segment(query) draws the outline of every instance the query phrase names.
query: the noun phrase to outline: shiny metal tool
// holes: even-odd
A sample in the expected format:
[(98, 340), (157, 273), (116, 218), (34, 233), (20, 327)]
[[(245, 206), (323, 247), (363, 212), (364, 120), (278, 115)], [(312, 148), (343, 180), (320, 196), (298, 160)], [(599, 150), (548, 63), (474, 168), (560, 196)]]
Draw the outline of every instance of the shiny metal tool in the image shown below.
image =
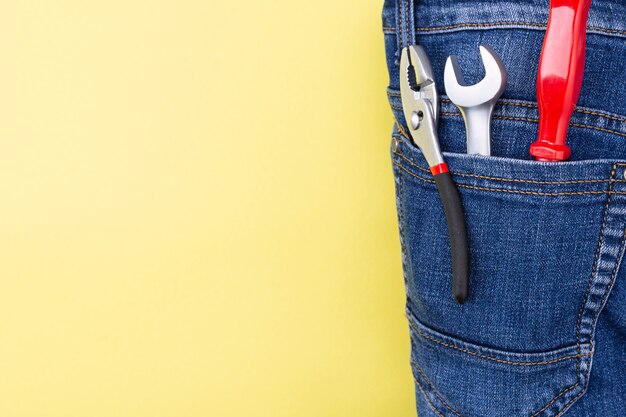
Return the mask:
[(491, 137), (490, 128), (492, 112), (496, 102), (506, 87), (507, 79), (507, 73), (500, 59), (492, 49), (485, 45), (480, 45), (480, 52), (485, 70), (485, 77), (475, 85), (466, 85), (456, 56), (450, 56), (446, 63), (444, 73), (444, 81), (446, 93), (451, 101), (459, 108), (464, 118), (466, 128), (467, 148), (467, 154), (491, 155)]
[(461, 304), (465, 302), (468, 294), (469, 268), (467, 235), (463, 207), (456, 187), (453, 181), (440, 149), (437, 132), (438, 103), (439, 99), (429, 59), (421, 46), (412, 45), (403, 49), (400, 64), (400, 84), (402, 103), (406, 122), (413, 141), (421, 150), (429, 166), (437, 187), (444, 208), (451, 245), (452, 273), (452, 289), (453, 297)]

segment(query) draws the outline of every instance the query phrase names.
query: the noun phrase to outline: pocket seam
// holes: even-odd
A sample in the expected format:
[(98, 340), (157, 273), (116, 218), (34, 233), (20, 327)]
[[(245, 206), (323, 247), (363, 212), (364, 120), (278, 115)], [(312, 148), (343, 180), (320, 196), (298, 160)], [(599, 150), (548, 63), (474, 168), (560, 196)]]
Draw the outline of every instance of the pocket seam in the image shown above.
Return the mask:
[[(590, 183), (606, 183), (612, 180), (610, 179), (601, 179), (579, 180), (557, 181), (543, 181), (523, 179), (497, 177), (466, 173), (452, 173), (457, 176), (491, 180), (495, 181), (527, 183), (541, 185), (566, 185)], [(429, 170), (418, 165), (405, 156), (402, 152), (398, 151), (393, 152), (412, 166), (424, 172), (430, 172)], [(626, 182), (626, 180), (615, 180), (612, 182)], [(399, 138), (400, 140), (404, 139)]]
[[(442, 403), (448, 410), (458, 417), (462, 417), (462, 415), (451, 407), (442, 397), (438, 392), (432, 383), (427, 377), (419, 365), (416, 360), (410, 360), (411, 364), (416, 367), (417, 370), (420, 374), (424, 380), (429, 386), (430, 390)], [(427, 402), (436, 413), (441, 417), (445, 417), (435, 406), (428, 397), (426, 393), (424, 388), (421, 383), (417, 378), (413, 378), (418, 385), (424, 396)]]
[[(589, 191), (567, 192), (539, 192), (533, 191), (513, 190), (491, 187), (483, 187), (456, 183), (457, 187), (487, 191), (500, 192), (513, 194), (532, 195), (551, 197), (585, 195), (601, 195), (610, 193), (616, 195), (626, 195), (626, 192), (612, 191)], [(394, 161), (393, 164), (410, 175), (418, 179), (428, 183), (434, 183), (434, 180), (428, 179), (420, 176), (410, 171), (400, 163)], [(457, 174), (452, 172), (453, 176)]]
[[(626, 137), (626, 133), (621, 132), (614, 130), (592, 125), (581, 123), (574, 122), (570, 122), (570, 126), (582, 128), (586, 128), (603, 132), (608, 133), (615, 134), (619, 136)], [(520, 117), (497, 115), (492, 115), (492, 119), (496, 119), (514, 121), (524, 121), (533, 123), (537, 123), (540, 121), (537, 119), (524, 117)], [(441, 115), (456, 117), (462, 117), (462, 113), (452, 112), (440, 112)], [(395, 108), (393, 104), (391, 108)], [(395, 110), (401, 110), (400, 108)]]
[[(573, 112), (595, 116), (618, 122), (626, 122), (626, 118), (616, 114), (612, 114), (604, 111), (577, 107)], [(521, 102), (509, 99), (499, 99), (498, 103), (508, 106), (521, 107), (523, 108), (538, 109), (538, 105), (536, 103), (526, 102)], [(387, 95), (391, 97), (401, 98), (401, 94), (388, 89)], [(446, 97), (440, 97), (441, 102), (451, 103), (450, 99)], [(391, 104), (392, 109), (403, 110), (401, 107)]]
[[(429, 387), (429, 391), (433, 393), (450, 412), (459, 417), (463, 416), (452, 408), (442, 397), (427, 377), (415, 359), (409, 362), (415, 367)], [(537, 417), (547, 409), (562, 396), (573, 389), (580, 385), (580, 379), (578, 379), (576, 383), (564, 389), (553, 397), (549, 402), (540, 409), (528, 417)], [(422, 384), (418, 379), (414, 377), (414, 381), (418, 386), (429, 406), (441, 417), (445, 417), (432, 402)], [(584, 394), (584, 390), (583, 390), (570, 400), (559, 412), (556, 417), (560, 416), (567, 410), (569, 406)]]
[[(582, 322), (582, 317), (585, 306), (587, 303), (596, 270), (598, 263), (600, 252), (603, 242), (609, 208), (611, 201), (611, 192), (613, 188), (613, 183), (609, 183), (608, 195), (604, 210), (602, 224), (600, 230), (599, 240), (596, 248), (594, 260), (585, 295), (579, 312), (576, 329), (576, 339), (578, 346), (580, 341), (580, 330)], [(617, 167), (617, 164), (615, 164), (611, 173), (611, 178), (614, 178)], [(593, 343), (591, 339), (589, 343)]]
[[(413, 322), (414, 319), (409, 318), (410, 312), (407, 316), (410, 327), (420, 336), (449, 348), (455, 349), (464, 353), (496, 361), (494, 362), (516, 365), (530, 366), (539, 365), (548, 365), (553, 363), (575, 358), (577, 370), (580, 366), (580, 357), (593, 356), (593, 350), (586, 354), (570, 355), (549, 361), (537, 362), (515, 362), (507, 361), (470, 351), (462, 349), (430, 337), (419, 330)], [(580, 373), (577, 371), (577, 382), (565, 388), (554, 396), (554, 397), (538, 410), (529, 415), (529, 417), (537, 417), (552, 406), (557, 400), (569, 392), (581, 386), (581, 380)], [(433, 393), (442, 404), (455, 415), (460, 417), (461, 415), (446, 402), (438, 392), (432, 382), (428, 379), (415, 359), (411, 359), (411, 364), (415, 366), (417, 370), (428, 385), (428, 391)], [(426, 401), (433, 410), (441, 417), (445, 417), (437, 407), (432, 402), (427, 393), (425, 388), (416, 376), (414, 380), (419, 387)], [(580, 393), (578, 393), (561, 408), (559, 408), (556, 417), (561, 416), (569, 407), (574, 402), (583, 395), (585, 390), (583, 385)]]
[[(438, 339), (436, 337), (425, 334), (419, 329), (412, 319), (409, 319), (409, 326), (421, 337), (448, 348), (456, 350), (460, 352), (481, 358), (508, 365), (523, 366), (532, 366), (547, 365), (563, 361), (592, 355), (592, 350), (588, 353), (580, 353), (573, 355), (568, 355), (558, 358), (542, 361), (511, 361), (487, 355), (474, 351), (456, 346)], [(576, 347), (577, 345), (572, 346)]]
[[(477, 28), (488, 29), (515, 26), (521, 26), (529, 29), (540, 30), (546, 27), (546, 24), (526, 21), (497, 21), (484, 23), (480, 22), (468, 22), (451, 25), (439, 26), (418, 27), (414, 28), (416, 32), (422, 32), (426, 33), (436, 31), (448, 32), (457, 29), (468, 29)], [(588, 26), (588, 29), (592, 31), (596, 31), (609, 34), (626, 35), (626, 31), (616, 29), (612, 29), (596, 26)], [(397, 32), (397, 27), (383, 26), (383, 31), (392, 32)]]

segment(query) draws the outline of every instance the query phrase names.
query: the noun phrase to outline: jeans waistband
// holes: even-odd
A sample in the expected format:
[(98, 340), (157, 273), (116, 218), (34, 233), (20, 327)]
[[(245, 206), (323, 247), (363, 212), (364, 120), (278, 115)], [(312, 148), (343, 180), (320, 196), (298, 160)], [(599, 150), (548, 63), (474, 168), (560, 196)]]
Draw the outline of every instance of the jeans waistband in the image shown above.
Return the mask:
[[(539, 30), (545, 30), (549, 9), (547, 0), (505, 1), (445, 0), (427, 0), (423, 1), (407, 0), (395, 0), (395, 15), (390, 12), (383, 14), (383, 24), (386, 32), (398, 32), (399, 44), (403, 45), (414, 40), (415, 35), (422, 35), (465, 30), (478, 30), (519, 28)], [(594, 0), (590, 8), (587, 33), (591, 35), (600, 35), (626, 38), (626, 3), (615, 0)], [(426, 8), (429, 12), (423, 13)]]

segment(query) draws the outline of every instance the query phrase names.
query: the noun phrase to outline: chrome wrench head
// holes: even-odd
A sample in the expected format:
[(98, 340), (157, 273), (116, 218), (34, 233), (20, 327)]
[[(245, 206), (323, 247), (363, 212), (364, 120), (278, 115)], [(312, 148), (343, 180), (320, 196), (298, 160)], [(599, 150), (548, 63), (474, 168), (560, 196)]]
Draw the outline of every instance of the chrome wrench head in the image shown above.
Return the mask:
[(445, 90), (449, 98), (460, 110), (463, 115), (466, 124), (468, 153), (490, 154), (490, 122), (492, 110), (505, 88), (507, 81), (507, 73), (500, 59), (491, 48), (485, 45), (480, 45), (480, 51), (485, 71), (485, 77), (477, 84), (469, 85), (465, 83), (457, 57), (451, 55), (445, 64), (444, 77)]

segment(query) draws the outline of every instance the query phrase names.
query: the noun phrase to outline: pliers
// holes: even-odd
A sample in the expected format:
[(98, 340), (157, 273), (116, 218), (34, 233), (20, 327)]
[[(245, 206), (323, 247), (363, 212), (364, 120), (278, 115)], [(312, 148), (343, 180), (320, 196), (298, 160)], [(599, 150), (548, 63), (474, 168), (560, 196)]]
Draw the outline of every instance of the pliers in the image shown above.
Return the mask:
[(468, 243), (463, 207), (456, 187), (452, 179), (440, 149), (437, 132), (437, 124), (439, 99), (429, 59), (421, 46), (412, 45), (402, 49), (400, 65), (400, 85), (402, 104), (407, 125), (414, 144), (420, 148), (429, 166), (435, 181), (445, 213), (451, 246), (452, 274), (452, 290), (453, 296), (459, 304), (463, 304), (468, 296), (469, 276)]

